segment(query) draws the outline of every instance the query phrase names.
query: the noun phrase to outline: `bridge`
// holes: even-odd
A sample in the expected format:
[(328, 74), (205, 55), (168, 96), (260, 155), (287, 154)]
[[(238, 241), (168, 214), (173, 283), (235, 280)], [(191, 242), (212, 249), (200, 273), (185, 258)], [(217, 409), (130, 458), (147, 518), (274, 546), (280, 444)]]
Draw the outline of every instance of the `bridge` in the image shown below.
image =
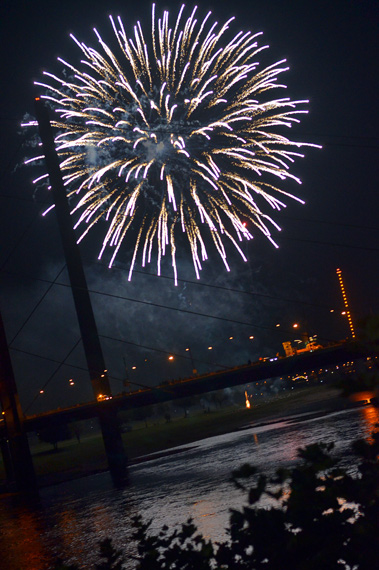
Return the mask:
[[(9, 455), (9, 476), (14, 472), (14, 478), (20, 488), (33, 493), (36, 488), (35, 475), (26, 432), (38, 430), (56, 421), (66, 422), (94, 417), (98, 417), (111, 473), (115, 481), (121, 481), (126, 473), (126, 458), (120, 431), (117, 424), (116, 412), (121, 409), (129, 409), (239, 385), (325, 366), (370, 355), (364, 347), (343, 344), (332, 348), (321, 349), (314, 353), (288, 357), (270, 362), (261, 362), (169, 383), (127, 394), (110, 397), (110, 388), (84, 271), (71, 220), (70, 210), (55, 147), (54, 136), (48, 111), (38, 96), (35, 101), (35, 109), (41, 137), (44, 155), (53, 195), (64, 252), (88, 369), (96, 401), (67, 408), (54, 410), (33, 416), (23, 417), (3, 326), (0, 317), (0, 396), (4, 417), (0, 424), (0, 435), (9, 436), (9, 442), (0, 441), (5, 449), (4, 456)], [(108, 396), (103, 400), (101, 394)]]
[(49, 425), (52, 421), (65, 423), (77, 420), (88, 419), (98, 416), (100, 408), (115, 412), (169, 401), (235, 386), (261, 381), (272, 378), (297, 374), (367, 357), (379, 355), (379, 347), (378, 343), (367, 345), (354, 341), (347, 341), (306, 353), (264, 361), (260, 360), (252, 363), (224, 370), (164, 383), (157, 386), (127, 393), (118, 394), (109, 399), (101, 401), (95, 401), (25, 417), (24, 424), (26, 431), (37, 431)]

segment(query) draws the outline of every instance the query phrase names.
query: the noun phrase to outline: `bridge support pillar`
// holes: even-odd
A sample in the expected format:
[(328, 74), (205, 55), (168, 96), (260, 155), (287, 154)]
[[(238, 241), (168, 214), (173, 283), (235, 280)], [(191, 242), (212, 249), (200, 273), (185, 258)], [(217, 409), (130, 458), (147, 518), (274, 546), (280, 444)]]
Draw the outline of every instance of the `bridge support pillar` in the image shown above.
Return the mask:
[(23, 415), (20, 404), (7, 343), (5, 331), (0, 312), (0, 400), (2, 408), (2, 418), (5, 424), (5, 437), (2, 442), (1, 446), (8, 483), (15, 482), (18, 491), (28, 495), (37, 495), (38, 491), (34, 468), (29, 446), (27, 435), (24, 429), (23, 420)]
[[(72, 223), (69, 206), (55, 147), (53, 133), (47, 109), (38, 97), (35, 103), (36, 112), (46, 165), (52, 190), (58, 224), (59, 228), (73, 296), (86, 359), (95, 398), (99, 400), (106, 396), (111, 396), (111, 391), (89, 293), (80, 253)], [(127, 460), (116, 415), (107, 410), (99, 409), (99, 419), (110, 472), (115, 482), (120, 482), (126, 474)]]

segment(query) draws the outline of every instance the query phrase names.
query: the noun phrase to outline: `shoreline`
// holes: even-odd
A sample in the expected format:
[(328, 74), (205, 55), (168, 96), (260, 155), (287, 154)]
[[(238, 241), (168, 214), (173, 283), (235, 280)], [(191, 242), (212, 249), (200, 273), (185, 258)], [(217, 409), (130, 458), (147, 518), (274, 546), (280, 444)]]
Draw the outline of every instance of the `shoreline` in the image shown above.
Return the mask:
[[(249, 409), (238, 407), (216, 410), (210, 413), (193, 414), (185, 418), (179, 418), (169, 423), (158, 423), (122, 434), (128, 458), (128, 466), (132, 467), (151, 460), (174, 454), (182, 453), (197, 442), (207, 438), (269, 424), (278, 421), (288, 421), (293, 418), (301, 416), (305, 419), (323, 414), (364, 406), (365, 400), (354, 401), (341, 395), (340, 390), (329, 385), (317, 385), (298, 389), (259, 403)], [(49, 449), (33, 453), (33, 457), (39, 489), (109, 471), (100, 434), (88, 438), (83, 438), (82, 444), (71, 440), (62, 443), (57, 453)], [(0, 494), (7, 494), (15, 492), (12, 485), (0, 484)]]
[[(269, 425), (273, 423), (295, 421), (306, 421), (311, 418), (318, 418), (331, 413), (345, 411), (362, 407), (368, 404), (364, 400), (352, 401), (347, 397), (339, 395), (331, 394), (331, 390), (326, 389), (325, 397), (311, 401), (301, 401), (295, 404), (292, 409), (286, 412), (276, 413), (266, 415), (265, 410), (265, 404), (259, 412), (259, 416), (255, 420), (246, 422), (247, 417), (242, 424), (231, 429), (222, 429), (214, 433), (207, 433), (202, 438), (170, 448), (160, 450), (144, 455), (136, 457), (130, 461), (129, 465), (132, 466), (151, 460), (181, 453), (196, 446), (196, 442), (210, 437), (214, 437), (228, 433), (243, 431), (256, 427), (260, 427)], [(339, 392), (339, 390), (331, 389), (334, 391)], [(259, 408), (255, 408), (256, 413)], [(271, 402), (266, 404), (270, 406)]]

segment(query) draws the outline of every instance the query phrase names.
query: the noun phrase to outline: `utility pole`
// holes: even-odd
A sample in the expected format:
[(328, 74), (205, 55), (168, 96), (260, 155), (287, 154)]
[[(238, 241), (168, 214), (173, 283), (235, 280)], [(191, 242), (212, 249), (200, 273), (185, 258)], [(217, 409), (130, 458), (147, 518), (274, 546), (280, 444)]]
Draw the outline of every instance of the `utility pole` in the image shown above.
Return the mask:
[(5, 423), (6, 440), (3, 440), (2, 444), (4, 461), (8, 482), (15, 481), (17, 490), (23, 493), (31, 496), (38, 495), (37, 484), (31, 455), (27, 435), (24, 429), (23, 420), (23, 414), (20, 404), (10, 356), (4, 327), (2, 317), (0, 312), (0, 401), (2, 409), (2, 413), (1, 417)]
[[(95, 398), (99, 401), (112, 396), (108, 377), (86, 280), (80, 253), (72, 223), (69, 206), (55, 147), (53, 132), (50, 122), (48, 110), (40, 98), (36, 98), (35, 106), (40, 135), (42, 142), (46, 165), (49, 176), (61, 238), (72, 291), (87, 364)], [(111, 474), (115, 481), (119, 481), (123, 479), (126, 473), (126, 465), (127, 461), (116, 414), (99, 403), (99, 419), (106, 453)]]

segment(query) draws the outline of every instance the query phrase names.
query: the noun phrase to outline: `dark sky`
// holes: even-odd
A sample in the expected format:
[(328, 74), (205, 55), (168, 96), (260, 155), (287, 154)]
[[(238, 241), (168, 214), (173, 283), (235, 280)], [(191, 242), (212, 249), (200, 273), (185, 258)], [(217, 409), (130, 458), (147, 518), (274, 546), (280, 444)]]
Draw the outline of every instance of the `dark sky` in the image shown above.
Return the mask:
[[(99, 246), (95, 235), (82, 246), (82, 254), (92, 295), (97, 322), (114, 391), (121, 391), (125, 362), (131, 380), (150, 385), (168, 378), (189, 375), (192, 366), (184, 349), (190, 345), (199, 372), (240, 363), (279, 352), (282, 341), (289, 340), (292, 322), (298, 321), (304, 329), (326, 341), (349, 336), (346, 320), (340, 315), (342, 304), (335, 268), (341, 267), (354, 321), (370, 313), (379, 313), (378, 288), (379, 265), (378, 180), (378, 44), (379, 4), (372, 0), (295, 1), (273, 0), (243, 2), (239, 0), (232, 3), (210, 2), (198, 6), (202, 16), (210, 9), (219, 23), (235, 15), (234, 30), (264, 31), (263, 42), (271, 46), (260, 59), (266, 66), (285, 56), (291, 69), (284, 78), (291, 99), (310, 99), (309, 113), (295, 129), (292, 137), (323, 145), (322, 150), (308, 149), (292, 171), (302, 179), (303, 186), (290, 188), (307, 202), (303, 207), (294, 201), (276, 218), (284, 230), (278, 235), (279, 250), (259, 236), (245, 247), (250, 261), (246, 264), (231, 256), (231, 274), (226, 273), (214, 255), (197, 284), (188, 258), (181, 261), (179, 286), (175, 288), (169, 267), (164, 268), (165, 279), (136, 272), (131, 283), (127, 283), (128, 256), (121, 257), (114, 270), (106, 270), (96, 262)], [(35, 2), (3, 0), (0, 11), (1, 70), (0, 155), (1, 307), (23, 406), (30, 412), (91, 399), (91, 389), (84, 370), (85, 365), (54, 214), (42, 219), (44, 194), (36, 191), (30, 182), (38, 173), (21, 165), (32, 150), (25, 145), (27, 133), (19, 127), (25, 113), (33, 113), (33, 99), (38, 93), (32, 82), (41, 78), (42, 70), (57, 70), (56, 58), (60, 56), (72, 62), (78, 52), (69, 36), (70, 31), (88, 44), (97, 44), (92, 29), (95, 25), (107, 39), (112, 37), (108, 14), (121, 15), (128, 31), (138, 18), (149, 29), (151, 6), (150, 2), (46, 1)], [(175, 15), (180, 3), (158, 4)], [(182, 309), (177, 311), (149, 305), (145, 302)], [(190, 314), (185, 310), (215, 316), (219, 319)], [(45, 394), (32, 401), (46, 383)], [(167, 358), (170, 352), (179, 355), (170, 363)], [(68, 386), (72, 376), (76, 386)], [(155, 266), (147, 269), (154, 275)]]

